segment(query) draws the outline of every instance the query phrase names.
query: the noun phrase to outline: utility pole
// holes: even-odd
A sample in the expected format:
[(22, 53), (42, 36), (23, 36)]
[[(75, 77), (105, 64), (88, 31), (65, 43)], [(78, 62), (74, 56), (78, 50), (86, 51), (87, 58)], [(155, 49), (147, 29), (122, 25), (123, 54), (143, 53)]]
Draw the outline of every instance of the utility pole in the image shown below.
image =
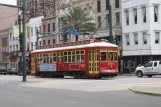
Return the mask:
[[(23, 24), (21, 23), (22, 19), (21, 19), (21, 15), (22, 15), (21, 12), (19, 12), (18, 21), (19, 22), (19, 46), (20, 46), (20, 51), (22, 53), (22, 49), (23, 47), (22, 47), (22, 33), (21, 33), (21, 24)], [(21, 72), (22, 72), (22, 54), (20, 55), (20, 62), (19, 65), (20, 67), (19, 68), (21, 68), (19, 69), (19, 75), (21, 75)], [(20, 11), (20, 10), (19, 10)]]
[(112, 44), (113, 43), (113, 39), (112, 26), (112, 11), (110, 3), (110, 0), (108, 0), (107, 5), (109, 12), (109, 16), (108, 14), (109, 18), (108, 16), (109, 28), (109, 40)]
[(23, 82), (26, 82), (26, 0), (21, 1), (24, 3), (22, 3), (23, 17), (23, 40), (22, 38), (23, 42), (22, 40), (23, 45), (23, 49), (22, 53), (23, 59)]
[(23, 30), (22, 43), (23, 49), (22, 53), (23, 59), (23, 70), (22, 68), (23, 72), (23, 82), (26, 82), (26, 0), (21, 0), (22, 4), (22, 6), (11, 5), (7, 4), (0, 3), (0, 6), (4, 6), (9, 7), (21, 9), (23, 13)]

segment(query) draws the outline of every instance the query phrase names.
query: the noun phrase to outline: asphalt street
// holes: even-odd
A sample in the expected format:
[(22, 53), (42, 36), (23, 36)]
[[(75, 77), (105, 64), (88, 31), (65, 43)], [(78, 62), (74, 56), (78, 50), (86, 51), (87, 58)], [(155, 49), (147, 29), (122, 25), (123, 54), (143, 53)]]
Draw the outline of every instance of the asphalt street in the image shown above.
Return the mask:
[[(154, 97), (145, 95), (135, 94), (126, 90), (118, 91), (98, 91), (100, 92), (95, 91), (93, 92), (87, 91), (60, 89), (51, 88), (29, 87), (22, 86), (23, 83), (15, 81), (5, 82), (7, 81), (3, 82), (2, 81), (1, 79), (0, 86), (0, 107), (161, 107), (161, 97)], [(97, 87), (99, 86), (94, 86)]]

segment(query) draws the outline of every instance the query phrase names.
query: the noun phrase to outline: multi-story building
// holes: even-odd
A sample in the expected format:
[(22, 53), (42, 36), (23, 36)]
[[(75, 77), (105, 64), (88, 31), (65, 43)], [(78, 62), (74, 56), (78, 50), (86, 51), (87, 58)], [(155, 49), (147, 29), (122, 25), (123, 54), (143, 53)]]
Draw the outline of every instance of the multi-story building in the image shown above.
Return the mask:
[(4, 70), (5, 69), (6, 71), (6, 67), (7, 67), (9, 63), (8, 58), (8, 29), (13, 23), (14, 25), (16, 18), (17, 20), (18, 10), (14, 8), (12, 8), (0, 6), (0, 25), (1, 23), (0, 30), (0, 70)]
[[(20, 60), (20, 56), (23, 55), (19, 53), (21, 53), (20, 50), (20, 43), (19, 39), (20, 41), (19, 34), (19, 25), (12, 25), (9, 29), (8, 39), (9, 51), (9, 68), (14, 68), (18, 70), (19, 70)], [(27, 23), (26, 26), (26, 56), (27, 68), (29, 65), (28, 66), (29, 59), (29, 44), (30, 30), (29, 23)]]
[(109, 26), (108, 17), (109, 13), (108, 8), (108, 4), (110, 1), (110, 5), (112, 9), (112, 28), (114, 40), (115, 39), (117, 40), (116, 43), (119, 47), (122, 47), (121, 38), (122, 25), (121, 20), (121, 0), (94, 0), (95, 2), (94, 7), (95, 5), (95, 20), (96, 18), (95, 22), (97, 26), (98, 30), (96, 34), (95, 34), (93, 38), (102, 39), (109, 39)]
[(40, 32), (41, 32), (41, 30), (42, 20), (43, 16), (39, 16), (41, 17), (32, 18), (29, 20), (30, 32), (30, 41), (29, 39), (30, 43), (30, 51), (34, 50), (38, 48), (39, 45), (40, 47), (42, 43), (41, 42), (41, 38), (37, 38), (37, 37), (41, 37), (41, 35), (39, 34), (37, 36), (37, 29), (39, 33)]
[[(161, 60), (161, 25), (160, 27), (161, 19), (160, 21), (161, 15), (161, 10), (160, 12), (161, 5), (160, 7), (161, 0), (123, 0), (122, 3), (122, 24), (123, 32), (122, 30), (123, 48), (124, 64), (124, 68), (128, 68), (132, 66), (134, 69), (138, 64), (142, 64), (149, 60), (153, 60), (158, 59), (156, 60)], [(131, 63), (128, 62), (130, 61)]]
[[(61, 23), (64, 21), (65, 21), (63, 16), (67, 13), (68, 13), (68, 9), (70, 9), (72, 7), (79, 7), (89, 12), (89, 16), (95, 16), (94, 13), (95, 15), (93, 7), (94, 3), (93, 0), (64, 0), (64, 2), (59, 4), (57, 7), (57, 24), (58, 24), (56, 28), (57, 28), (57, 32), (62, 32), (60, 31), (61, 27)], [(76, 41), (76, 36), (70, 35), (57, 35), (57, 43), (70, 42)], [(84, 40), (89, 38), (91, 36), (89, 35), (81, 35), (83, 36), (78, 36), (78, 40)], [(94, 23), (95, 17), (92, 18), (94, 19), (93, 21)]]

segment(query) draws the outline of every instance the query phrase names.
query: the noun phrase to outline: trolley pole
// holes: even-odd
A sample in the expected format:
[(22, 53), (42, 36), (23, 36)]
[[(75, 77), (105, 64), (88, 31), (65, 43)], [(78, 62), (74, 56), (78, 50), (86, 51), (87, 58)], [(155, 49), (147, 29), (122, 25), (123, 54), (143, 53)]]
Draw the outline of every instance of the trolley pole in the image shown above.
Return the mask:
[(23, 59), (23, 82), (26, 82), (26, 0), (23, 0), (22, 8), (23, 12), (23, 37), (22, 42), (23, 40), (22, 44), (23, 42), (23, 49), (22, 53)]
[(110, 0), (108, 0), (109, 2), (107, 2), (108, 9), (109, 11), (109, 16), (108, 14), (109, 18), (108, 16), (109, 28), (109, 40), (112, 44), (113, 43), (113, 39), (112, 26), (112, 8), (111, 10)]

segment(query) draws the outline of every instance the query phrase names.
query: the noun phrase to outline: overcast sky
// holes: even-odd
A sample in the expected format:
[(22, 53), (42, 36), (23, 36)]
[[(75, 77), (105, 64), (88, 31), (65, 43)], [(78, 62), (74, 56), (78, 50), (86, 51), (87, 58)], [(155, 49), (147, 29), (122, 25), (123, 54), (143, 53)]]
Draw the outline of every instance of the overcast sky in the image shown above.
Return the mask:
[(16, 5), (17, 4), (17, 0), (0, 0), (0, 3), (9, 4)]

